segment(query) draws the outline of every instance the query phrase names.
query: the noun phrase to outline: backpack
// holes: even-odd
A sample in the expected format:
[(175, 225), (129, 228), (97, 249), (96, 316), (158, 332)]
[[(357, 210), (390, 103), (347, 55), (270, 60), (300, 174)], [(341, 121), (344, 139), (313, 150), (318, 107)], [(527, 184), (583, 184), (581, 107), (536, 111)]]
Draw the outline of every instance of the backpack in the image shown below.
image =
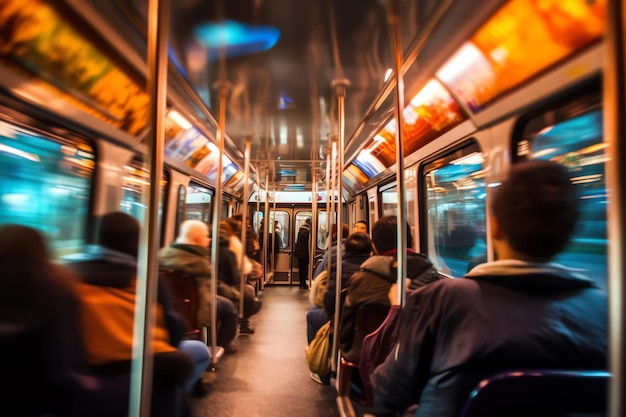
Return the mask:
[(318, 330), (315, 337), (306, 349), (306, 356), (307, 362), (310, 372), (320, 375), (324, 375), (330, 373), (330, 345), (331, 325), (331, 321), (329, 320)]

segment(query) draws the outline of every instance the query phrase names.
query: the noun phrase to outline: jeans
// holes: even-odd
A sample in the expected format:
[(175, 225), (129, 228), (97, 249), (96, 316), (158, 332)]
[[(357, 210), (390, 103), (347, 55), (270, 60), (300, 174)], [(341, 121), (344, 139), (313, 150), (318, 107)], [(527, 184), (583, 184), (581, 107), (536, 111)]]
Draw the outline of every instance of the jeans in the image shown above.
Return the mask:
[(307, 340), (309, 345), (314, 338), (317, 332), (329, 319), (329, 318), (326, 312), (323, 308), (319, 308), (314, 306), (307, 314), (306, 318), (307, 322)]
[(210, 354), (206, 344), (198, 340), (182, 340), (178, 346), (179, 351), (185, 352), (191, 356), (193, 360), (193, 370), (191, 375), (184, 384), (185, 392), (189, 392), (194, 384), (202, 375), (207, 368), (210, 361)]
[(225, 347), (229, 345), (234, 339), (236, 335), (238, 327), (238, 311), (234, 303), (225, 297), (218, 295), (217, 298), (217, 345)]

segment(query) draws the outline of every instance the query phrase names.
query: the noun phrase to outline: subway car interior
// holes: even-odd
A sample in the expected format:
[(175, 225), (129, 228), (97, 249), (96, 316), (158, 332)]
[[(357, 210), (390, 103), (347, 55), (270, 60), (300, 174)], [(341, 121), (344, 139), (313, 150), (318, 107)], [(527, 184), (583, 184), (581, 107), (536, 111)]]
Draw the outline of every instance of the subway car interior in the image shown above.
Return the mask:
[[(626, 116), (626, 7), (621, 0), (174, 0), (0, 0), (0, 261), (7, 274), (0, 285), (0, 349), (7, 374), (0, 373), (0, 414), (14, 417), (98, 415), (95, 404), (120, 401), (120, 409), (100, 413), (114, 416), (359, 416), (625, 416), (625, 274)], [(402, 341), (422, 333), (403, 305), (429, 292), (407, 286), (411, 254), (422, 254), (441, 280), (470, 281), (474, 268), (502, 261), (500, 223), (492, 207), (501, 188), (518, 166), (541, 160), (566, 170), (579, 214), (566, 245), (542, 265), (563, 264), (602, 295), (606, 319), (592, 340), (604, 357), (605, 366), (520, 361), (489, 368), (478, 360), (468, 366), (481, 376), (462, 389), (465, 400), (452, 413), (437, 413), (426, 393), (433, 380), (443, 388), (455, 384), (436, 369), (453, 354), (414, 352), (413, 364), (428, 383), (392, 378), (390, 391), (411, 390), (414, 405), (397, 410), (380, 400), (380, 385), (360, 361), (349, 360), (342, 339), (345, 308), (354, 302), (353, 281), (346, 273), (346, 237), (360, 231), (368, 235), (367, 262), (388, 253), (376, 250), (377, 239), (392, 240), (392, 277), (383, 294), (386, 305), (382, 314), (358, 310), (355, 327), (365, 335), (380, 335), (391, 318), (390, 304), (398, 304), (399, 323), (378, 366), (402, 359)], [(43, 237), (48, 255), (38, 261), (66, 272), (77, 311), (63, 315), (63, 330), (78, 324), (77, 345), (97, 329), (80, 311), (89, 311), (83, 294), (93, 279), (76, 262), (110, 255), (103, 243), (107, 214), (120, 213), (140, 227), (132, 259), (131, 301), (127, 354), (122, 355), (100, 334), (102, 355), (114, 357), (116, 366), (93, 366), (86, 341), (82, 393), (61, 401), (62, 375), (73, 372), (51, 354), (64, 336), (47, 329), (54, 326), (36, 320), (41, 311), (62, 311), (37, 297), (55, 292), (29, 276), (53, 267), (28, 266), (32, 247), (9, 233), (16, 224)], [(176, 316), (187, 321), (183, 339), (197, 342), (208, 359), (192, 387), (164, 389), (156, 337), (168, 315), (163, 293)], [(195, 245), (190, 229), (208, 239), (199, 245), (204, 277), (164, 265), (164, 250)], [(222, 344), (224, 284), (233, 287), (234, 340)], [(459, 335), (443, 348), (441, 335), (432, 346), (464, 352), (481, 343)], [(323, 340), (323, 372), (314, 372), (315, 340)], [(393, 234), (382, 237), (377, 225), (395, 215)], [(449, 325), (433, 313), (427, 327), (435, 334)], [(309, 315), (324, 310), (324, 340)], [(332, 293), (332, 312), (314, 299)], [(175, 343), (170, 329), (168, 352), (185, 350)], [(210, 313), (208, 322), (199, 320), (204, 304)], [(601, 313), (589, 303), (587, 319)], [(114, 321), (117, 313), (107, 309), (105, 321)], [(498, 352), (484, 346), (481, 358)], [(111, 375), (122, 375), (123, 383), (111, 383)], [(565, 349), (587, 355), (574, 344)], [(41, 392), (47, 400), (34, 407)], [(369, 270), (357, 264), (355, 275)], [(29, 380), (42, 379), (33, 390)]]

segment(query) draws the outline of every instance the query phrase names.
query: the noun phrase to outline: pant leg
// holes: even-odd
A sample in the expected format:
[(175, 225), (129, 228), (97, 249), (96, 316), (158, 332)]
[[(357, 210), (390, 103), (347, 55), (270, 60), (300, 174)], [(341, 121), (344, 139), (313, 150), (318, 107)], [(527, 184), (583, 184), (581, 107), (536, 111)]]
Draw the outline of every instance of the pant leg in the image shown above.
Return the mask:
[(300, 283), (300, 287), (303, 287), (308, 286), (308, 266), (309, 262), (308, 258), (298, 258), (299, 278)]
[(328, 316), (326, 312), (323, 308), (313, 307), (307, 314), (306, 318), (307, 320), (307, 340), (309, 345), (314, 338), (317, 332), (322, 326), (325, 323), (329, 320)]
[(182, 340), (177, 348), (181, 351), (187, 353), (192, 357), (194, 366), (193, 371), (189, 379), (184, 384), (185, 392), (189, 392), (196, 381), (201, 378), (202, 374), (207, 368), (210, 361), (210, 354), (206, 344), (198, 340)]
[(225, 347), (229, 345), (234, 339), (236, 335), (238, 327), (238, 311), (233, 302), (225, 297), (217, 295), (217, 345)]

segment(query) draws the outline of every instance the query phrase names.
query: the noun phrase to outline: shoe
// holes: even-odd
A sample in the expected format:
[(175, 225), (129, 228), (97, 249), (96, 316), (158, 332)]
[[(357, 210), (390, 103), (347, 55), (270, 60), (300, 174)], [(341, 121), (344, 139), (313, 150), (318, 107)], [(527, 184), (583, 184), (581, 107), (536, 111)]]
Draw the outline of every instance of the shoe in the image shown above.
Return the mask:
[(224, 350), (225, 354), (232, 354), (237, 352), (238, 350), (232, 343), (224, 347)]
[(328, 385), (330, 384), (330, 380), (329, 375), (327, 375), (321, 376), (315, 373), (310, 372), (309, 374), (312, 380), (322, 385)]
[(255, 333), (255, 330), (250, 327), (248, 323), (240, 325), (239, 333), (242, 334), (247, 335), (251, 335)]
[(202, 398), (204, 397), (208, 394), (208, 390), (205, 386), (203, 382), (203, 378), (199, 378), (193, 386), (191, 391), (191, 395), (196, 398)]
[(306, 285), (302, 286), (300, 286), (300, 289), (308, 290), (310, 288)]

